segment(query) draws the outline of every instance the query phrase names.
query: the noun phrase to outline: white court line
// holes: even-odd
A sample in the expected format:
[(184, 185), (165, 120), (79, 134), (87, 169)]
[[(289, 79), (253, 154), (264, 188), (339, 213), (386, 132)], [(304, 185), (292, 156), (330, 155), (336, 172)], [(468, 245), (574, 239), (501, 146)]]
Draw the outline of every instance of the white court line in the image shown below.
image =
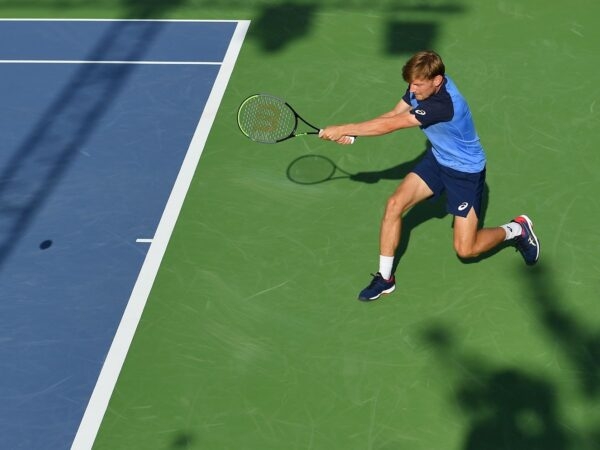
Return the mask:
[(71, 448), (73, 450), (91, 450), (137, 327), (174, 227), (217, 112), (249, 26), (250, 20), (238, 21), (233, 36), (218, 75), (192, 139), (186, 155), (152, 242), (110, 348)]
[(136, 238), (136, 243), (152, 243), (154, 239), (150, 238), (151, 239), (142, 238), (138, 238), (137, 240)]
[(29, 22), (27, 21), (36, 22), (162, 22), (185, 23), (240, 23), (240, 20), (233, 20), (225, 19), (221, 20), (217, 19), (200, 19), (196, 20), (192, 19), (105, 19), (83, 18), (0, 18), (0, 22)]
[(221, 65), (221, 62), (184, 61), (122, 61), (100, 60), (96, 61), (90, 60), (0, 60), (0, 64), (119, 64), (123, 65), (128, 64), (151, 65)]

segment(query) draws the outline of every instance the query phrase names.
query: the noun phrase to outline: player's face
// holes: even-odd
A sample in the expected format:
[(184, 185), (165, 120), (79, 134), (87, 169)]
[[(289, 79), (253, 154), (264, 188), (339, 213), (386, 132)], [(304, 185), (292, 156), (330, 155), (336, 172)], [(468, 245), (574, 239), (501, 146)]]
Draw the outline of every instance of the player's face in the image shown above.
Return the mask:
[(414, 94), (415, 98), (420, 101), (427, 99), (438, 91), (440, 87), (443, 80), (442, 76), (437, 76), (432, 79), (416, 79), (411, 82), (409, 86), (410, 92)]

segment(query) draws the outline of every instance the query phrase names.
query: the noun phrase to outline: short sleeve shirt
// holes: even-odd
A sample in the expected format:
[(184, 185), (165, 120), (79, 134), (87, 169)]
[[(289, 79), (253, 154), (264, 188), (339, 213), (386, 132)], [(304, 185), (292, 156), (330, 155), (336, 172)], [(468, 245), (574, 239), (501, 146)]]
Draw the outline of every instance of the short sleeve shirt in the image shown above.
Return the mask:
[(418, 101), (408, 88), (403, 97), (404, 101), (412, 106), (411, 112), (421, 124), (420, 127), (426, 135), (432, 146), (433, 153), (440, 164), (462, 172), (473, 173), (482, 171), (485, 167), (486, 162), (485, 153), (477, 134), (469, 107), (464, 98), (458, 90), (450, 77), (446, 76), (439, 91), (425, 100)]

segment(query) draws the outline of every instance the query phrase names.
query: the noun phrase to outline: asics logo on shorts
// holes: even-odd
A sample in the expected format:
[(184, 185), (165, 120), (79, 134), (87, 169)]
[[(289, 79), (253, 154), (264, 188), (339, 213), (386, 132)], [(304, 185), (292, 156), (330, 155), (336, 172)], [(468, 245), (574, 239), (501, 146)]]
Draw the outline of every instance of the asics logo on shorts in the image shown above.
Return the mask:
[(458, 210), (460, 211), (464, 211), (469, 205), (469, 203), (468, 202), (464, 202), (458, 206)]

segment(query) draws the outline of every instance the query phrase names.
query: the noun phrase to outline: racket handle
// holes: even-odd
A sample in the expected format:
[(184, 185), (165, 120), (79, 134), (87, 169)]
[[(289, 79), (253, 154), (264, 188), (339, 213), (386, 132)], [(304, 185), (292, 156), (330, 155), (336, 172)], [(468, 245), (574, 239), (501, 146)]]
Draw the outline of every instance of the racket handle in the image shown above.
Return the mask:
[[(348, 136), (350, 139), (350, 144), (354, 144), (356, 140), (356, 136)], [(320, 129), (318, 135), (321, 136), (323, 131), (324, 130)]]

